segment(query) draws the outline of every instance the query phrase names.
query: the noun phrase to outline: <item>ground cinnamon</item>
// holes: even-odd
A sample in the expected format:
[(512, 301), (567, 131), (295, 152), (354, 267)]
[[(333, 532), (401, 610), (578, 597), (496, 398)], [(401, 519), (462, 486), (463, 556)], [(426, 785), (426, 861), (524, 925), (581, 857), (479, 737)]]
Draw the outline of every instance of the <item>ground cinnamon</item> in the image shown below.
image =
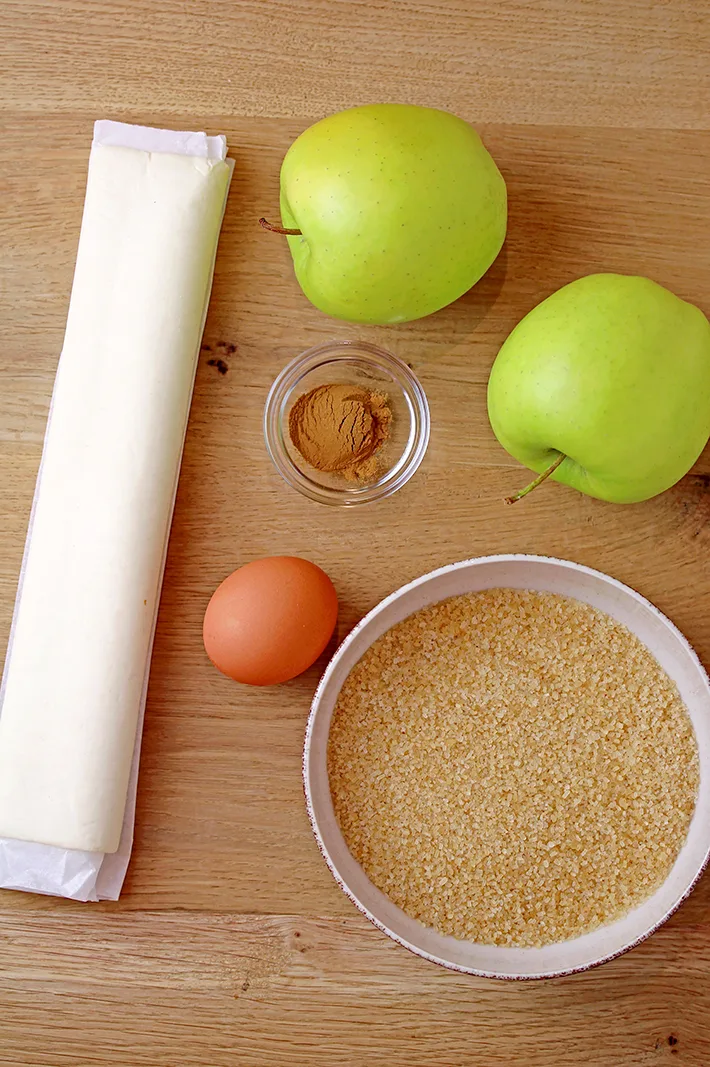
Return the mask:
[(389, 436), (392, 416), (387, 395), (358, 386), (333, 383), (316, 387), (298, 398), (290, 412), (288, 423), (290, 436), (294, 446), (305, 460), (318, 471), (326, 473), (341, 473), (348, 482), (368, 481), (377, 475), (379, 464), (377, 454)]

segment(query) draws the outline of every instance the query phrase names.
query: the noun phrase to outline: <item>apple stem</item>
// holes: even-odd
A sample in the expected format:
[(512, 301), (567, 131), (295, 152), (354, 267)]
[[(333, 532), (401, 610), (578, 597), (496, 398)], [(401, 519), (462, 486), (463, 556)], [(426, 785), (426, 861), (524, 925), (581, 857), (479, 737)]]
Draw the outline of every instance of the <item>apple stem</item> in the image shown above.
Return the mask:
[(268, 231), (281, 235), (302, 235), (302, 231), (299, 229), (285, 228), (273, 225), (264, 218), (263, 217), (259, 219), (259, 223), (262, 228)]
[(566, 457), (565, 453), (560, 453), (554, 461), (554, 462), (529, 484), (524, 488), (513, 495), (505, 498), (505, 504), (513, 504), (527, 495), (544, 482), (561, 464)]

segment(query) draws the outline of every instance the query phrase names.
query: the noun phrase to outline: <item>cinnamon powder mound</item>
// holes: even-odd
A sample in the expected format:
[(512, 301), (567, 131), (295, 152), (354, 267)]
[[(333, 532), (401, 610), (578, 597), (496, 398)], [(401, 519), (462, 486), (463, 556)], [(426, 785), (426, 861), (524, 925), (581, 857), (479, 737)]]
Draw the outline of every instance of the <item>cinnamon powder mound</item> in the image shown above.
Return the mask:
[(392, 418), (392, 412), (386, 394), (351, 385), (334, 383), (316, 387), (298, 398), (290, 411), (288, 423), (289, 433), (294, 446), (300, 454), (312, 467), (321, 472), (342, 474), (347, 481), (362, 482), (377, 476), (379, 468), (378, 453), (389, 437)]

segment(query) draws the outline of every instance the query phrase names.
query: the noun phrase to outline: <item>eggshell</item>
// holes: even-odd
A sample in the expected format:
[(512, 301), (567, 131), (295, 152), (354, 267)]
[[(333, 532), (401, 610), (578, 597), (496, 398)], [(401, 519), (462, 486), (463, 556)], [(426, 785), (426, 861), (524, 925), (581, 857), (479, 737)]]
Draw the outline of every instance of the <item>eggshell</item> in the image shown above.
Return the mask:
[(208, 656), (220, 671), (239, 682), (257, 686), (273, 685), (293, 678), (311, 666), (327, 646), (336, 624), (338, 604), (335, 589), (330, 579), (318, 566), (302, 558), (283, 556), (266, 558), (246, 564), (223, 581), (212, 596), (204, 618), (203, 637)]

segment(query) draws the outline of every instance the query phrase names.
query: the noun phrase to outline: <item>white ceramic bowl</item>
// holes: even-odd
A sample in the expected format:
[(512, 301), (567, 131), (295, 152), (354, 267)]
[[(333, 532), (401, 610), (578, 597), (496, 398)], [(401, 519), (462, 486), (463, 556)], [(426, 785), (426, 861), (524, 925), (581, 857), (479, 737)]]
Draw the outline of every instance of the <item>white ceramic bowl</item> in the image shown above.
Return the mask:
[[(695, 652), (675, 626), (642, 596), (607, 575), (570, 562), (538, 556), (500, 555), (463, 561), (425, 575), (386, 598), (360, 622), (339, 647), (325, 672), (314, 697), (306, 733), (303, 770), (307, 807), (317, 842), (337, 882), (359, 909), (382, 931), (417, 954), (449, 968), (486, 977), (524, 979), (559, 976), (592, 967), (625, 952), (655, 931), (678, 907), (694, 887), (710, 858), (710, 682)], [(638, 636), (677, 685), (694, 725), (700, 756), (700, 782), (698, 800), (687, 839), (666, 881), (648, 900), (617, 921), (578, 938), (538, 948), (508, 948), (463, 941), (436, 932), (408, 916), (373, 885), (349, 851), (338, 826), (331, 803), (326, 757), (331, 716), (341, 687), (350, 670), (375, 640), (413, 612), (449, 597), (496, 587), (510, 587), (552, 592), (577, 598), (613, 616)]]

